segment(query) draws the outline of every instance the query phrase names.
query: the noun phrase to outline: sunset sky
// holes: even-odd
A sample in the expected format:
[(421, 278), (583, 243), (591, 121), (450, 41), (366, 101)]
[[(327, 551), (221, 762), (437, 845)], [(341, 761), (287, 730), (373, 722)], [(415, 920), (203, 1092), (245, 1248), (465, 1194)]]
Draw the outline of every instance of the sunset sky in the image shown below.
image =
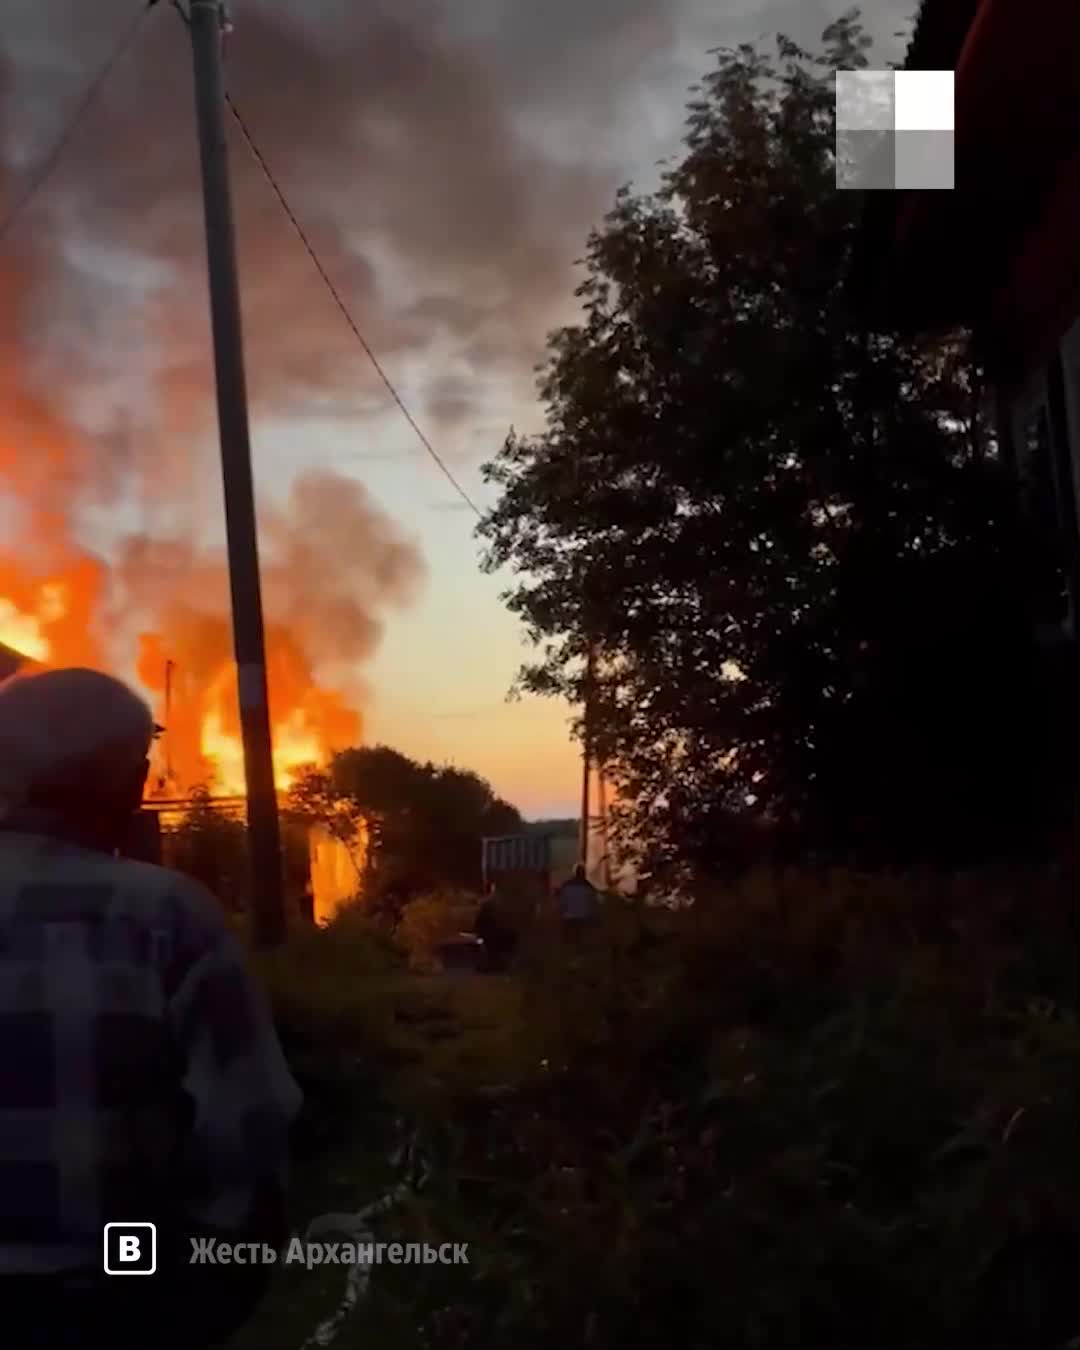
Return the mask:
[[(677, 152), (687, 88), (709, 66), (708, 49), (783, 32), (808, 43), (848, 5), (819, 0), (317, 0), (238, 0), (227, 50), (230, 90), (363, 332), (410, 408), (475, 502), (490, 504), (477, 469), (509, 429), (540, 429), (532, 372), (549, 329), (573, 316), (574, 260), (622, 181), (651, 187), (659, 158)], [(238, 137), (232, 159), (247, 334), (255, 467), (261, 512), (287, 511), (291, 483), (302, 470), (330, 470), (363, 484), (356, 519), (316, 540), (306, 594), (336, 624), (334, 573), (361, 578), (377, 557), (361, 537), (375, 521), (397, 560), (385, 584), (360, 585), (365, 639), (345, 648), (314, 626), (312, 659), (361, 703), (366, 736), (413, 755), (476, 769), (529, 816), (576, 813), (578, 767), (565, 707), (504, 698), (526, 651), (518, 625), (497, 599), (506, 579), (481, 575), (473, 519), (395, 410)], [(158, 5), (32, 206), (0, 247), (1, 401), (9, 407), (32, 391), (80, 447), (77, 473), (34, 479), (79, 545), (112, 560), (134, 535), (219, 547), (223, 532), (187, 38), (174, 12)], [(0, 219), (41, 160), (140, 0), (7, 0), (0, 44)], [(899, 57), (912, 4), (891, 0), (871, 13), (881, 63)], [(32, 491), (21, 480), (0, 509), (0, 526), (41, 536), (41, 526), (10, 502)], [(136, 599), (117, 599), (117, 664), (127, 664)], [(223, 584), (206, 602), (227, 605)], [(321, 517), (304, 523), (318, 537)]]

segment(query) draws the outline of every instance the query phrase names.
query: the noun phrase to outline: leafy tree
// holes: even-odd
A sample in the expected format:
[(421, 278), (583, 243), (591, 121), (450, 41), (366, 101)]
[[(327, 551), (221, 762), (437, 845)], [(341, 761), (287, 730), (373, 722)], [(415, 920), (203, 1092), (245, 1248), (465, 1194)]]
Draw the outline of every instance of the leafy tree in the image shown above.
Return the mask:
[(216, 895), (228, 910), (238, 914), (247, 908), (250, 891), (250, 883), (244, 822), (225, 815), (213, 805), (208, 787), (199, 787), (192, 792), (190, 806), (176, 828), (168, 833), (164, 840), (166, 857), (169, 865), (199, 881)]
[[(192, 876), (214, 893), (227, 911), (237, 916), (250, 911), (251, 879), (246, 827), (243, 820), (228, 815), (213, 803), (212, 793), (205, 785), (193, 791), (188, 809), (177, 823), (163, 833), (163, 851), (167, 865)], [(293, 823), (287, 819), (282, 835), (283, 880), (288, 903), (292, 905), (303, 892), (309, 869), (307, 833), (289, 826)]]
[(854, 12), (826, 28), (818, 57), (780, 37), (773, 60), (751, 46), (722, 51), (689, 105), (684, 152), (652, 196), (623, 191), (586, 248), (582, 320), (553, 334), (539, 383), (547, 427), (535, 438), (511, 434), (484, 474), (502, 496), (480, 525), (489, 570), (508, 566), (516, 575), (505, 596), (539, 650), (518, 680), (528, 691), (583, 701), (587, 651), (597, 652), (592, 734), (620, 794), (614, 825), (650, 867), (725, 867), (750, 839), (773, 848), (854, 852), (869, 860), (963, 858), (1025, 837), (1040, 818), (1056, 764), (1046, 746), (1056, 713), (1029, 621), (1036, 594), (1061, 594), (1058, 576), (1036, 568), (995, 443), (983, 374), (960, 334), (929, 342), (866, 330), (852, 318), (847, 278), (859, 224), (859, 195), (835, 190), (833, 72), (866, 66), (869, 43)]
[(286, 816), (302, 823), (319, 825), (333, 838), (345, 847), (359, 878), (363, 877), (367, 860), (364, 816), (354, 801), (337, 790), (330, 774), (311, 765), (299, 773), (288, 794)]
[(369, 857), (382, 889), (393, 888), (405, 895), (443, 885), (477, 887), (480, 879), (480, 841), (483, 836), (513, 833), (523, 828), (519, 812), (495, 794), (488, 783), (471, 771), (414, 761), (387, 746), (353, 748), (337, 755), (331, 771), (333, 794), (348, 801), (367, 821), (369, 830)]

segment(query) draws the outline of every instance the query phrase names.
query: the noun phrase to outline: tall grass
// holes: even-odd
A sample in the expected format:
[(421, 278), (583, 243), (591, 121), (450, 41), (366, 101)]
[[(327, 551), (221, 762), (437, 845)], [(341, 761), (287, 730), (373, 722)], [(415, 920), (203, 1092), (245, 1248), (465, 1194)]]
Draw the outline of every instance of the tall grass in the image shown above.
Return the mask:
[[(519, 976), (440, 985), (401, 973), (401, 958), (353, 917), (273, 960), (267, 972), (286, 1043), (300, 1065), (339, 1055), (355, 1091), (309, 1107), (349, 1131), (376, 1108), (419, 1129), (434, 1180), (392, 1224), (392, 1240), (469, 1241), (471, 1267), (380, 1268), (379, 1295), (409, 1310), (410, 1346), (492, 1348), (564, 1344), (633, 1347), (913, 1346), (1062, 1346), (1080, 1327), (1072, 1286), (1080, 1250), (1080, 1041), (1075, 1014), (1069, 884), (1057, 876), (871, 877), (797, 874), (758, 875), (677, 915), (621, 906), (609, 911), (591, 942), (566, 949), (551, 934), (535, 935)], [(320, 1137), (328, 1151), (349, 1145), (328, 1124)]]

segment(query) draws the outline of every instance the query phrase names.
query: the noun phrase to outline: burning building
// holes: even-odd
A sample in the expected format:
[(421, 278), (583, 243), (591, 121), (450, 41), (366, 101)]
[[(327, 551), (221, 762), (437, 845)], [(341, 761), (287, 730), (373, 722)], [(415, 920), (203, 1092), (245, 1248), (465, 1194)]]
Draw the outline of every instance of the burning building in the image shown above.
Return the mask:
[[(141, 684), (156, 695), (155, 714), (165, 728), (157, 747), (149, 791), (153, 797), (187, 797), (198, 787), (207, 787), (215, 797), (241, 797), (244, 792), (244, 769), (235, 663), (230, 654), (231, 636), (226, 619), (219, 616), (187, 615), (168, 638), (154, 632), (140, 635), (137, 668)], [(334, 753), (360, 741), (361, 719), (341, 694), (318, 686), (295, 639), (288, 632), (272, 628), (268, 633), (268, 674), (275, 780), (280, 792), (288, 791), (304, 767), (325, 765)]]
[[(196, 793), (203, 806), (228, 819), (243, 818), (245, 784), (234, 664), (228, 653), (229, 630), (224, 618), (202, 615), (175, 630), (170, 645), (161, 634), (141, 635), (137, 673), (143, 686), (156, 695), (156, 716), (165, 722), (151, 750), (151, 767), (144, 810), (131, 835), (131, 854), (155, 861), (169, 858), (168, 834), (184, 824)], [(339, 695), (318, 687), (307, 669), (302, 652), (287, 633), (270, 634), (271, 703), (276, 781), (283, 795), (304, 766), (323, 766), (334, 752), (360, 739), (360, 718)], [(69, 635), (54, 646), (54, 631), (66, 624), (71, 584), (55, 578), (33, 584), (23, 574), (7, 595), (0, 595), (0, 681), (29, 666), (69, 663), (55, 660), (54, 651), (67, 651), (71, 662), (99, 665), (92, 640), (80, 647)], [(358, 837), (352, 849), (315, 825), (301, 843), (307, 857), (307, 877), (292, 879), (297, 890), (310, 897), (313, 919), (324, 922), (358, 890), (364, 838)], [(290, 838), (288, 854), (295, 858), (297, 840)]]
[[(72, 548), (53, 566), (28, 567), (19, 559), (0, 555), (0, 679), (29, 660), (46, 665), (81, 665), (128, 675), (148, 695), (163, 732), (154, 744), (146, 803), (167, 831), (186, 811), (200, 788), (220, 810), (243, 812), (245, 787), (236, 672), (227, 607), (227, 577), (222, 559), (187, 542), (140, 539), (118, 540), (117, 558), (110, 566)], [(373, 651), (381, 634), (380, 608), (405, 601), (423, 572), (418, 553), (370, 502), (359, 485), (330, 474), (308, 474), (294, 485), (290, 512), (267, 513), (264, 583), (269, 704), (276, 784), (283, 797), (306, 766), (326, 766), (336, 752), (361, 742), (363, 686), (355, 682), (355, 670)], [(341, 901), (358, 890), (364, 840), (350, 848), (316, 828), (308, 839), (309, 867), (316, 919), (329, 917)]]
[[(231, 629), (224, 614), (198, 611), (186, 605), (166, 606), (167, 631), (138, 633), (135, 672), (138, 682), (151, 697), (156, 718), (166, 729), (155, 746), (153, 772), (147, 792), (154, 797), (187, 798), (197, 787), (208, 787), (215, 796), (243, 796), (244, 780), (235, 665), (231, 652)], [(110, 668), (104, 645), (95, 634), (102, 613), (102, 569), (87, 558), (69, 569), (39, 577), (0, 558), (0, 679), (29, 663)], [(325, 764), (334, 752), (359, 741), (361, 721), (344, 694), (318, 684), (300, 640), (281, 625), (268, 629), (268, 670), (276, 779), (280, 791), (288, 790), (302, 766)]]

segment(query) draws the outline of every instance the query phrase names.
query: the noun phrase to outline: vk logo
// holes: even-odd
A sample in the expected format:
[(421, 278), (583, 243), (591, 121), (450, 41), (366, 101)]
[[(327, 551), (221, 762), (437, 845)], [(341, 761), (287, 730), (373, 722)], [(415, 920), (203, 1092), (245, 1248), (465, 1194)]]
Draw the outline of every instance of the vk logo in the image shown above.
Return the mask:
[(104, 1271), (110, 1275), (153, 1275), (156, 1270), (156, 1225), (149, 1222), (112, 1222), (105, 1225), (104, 1234)]

